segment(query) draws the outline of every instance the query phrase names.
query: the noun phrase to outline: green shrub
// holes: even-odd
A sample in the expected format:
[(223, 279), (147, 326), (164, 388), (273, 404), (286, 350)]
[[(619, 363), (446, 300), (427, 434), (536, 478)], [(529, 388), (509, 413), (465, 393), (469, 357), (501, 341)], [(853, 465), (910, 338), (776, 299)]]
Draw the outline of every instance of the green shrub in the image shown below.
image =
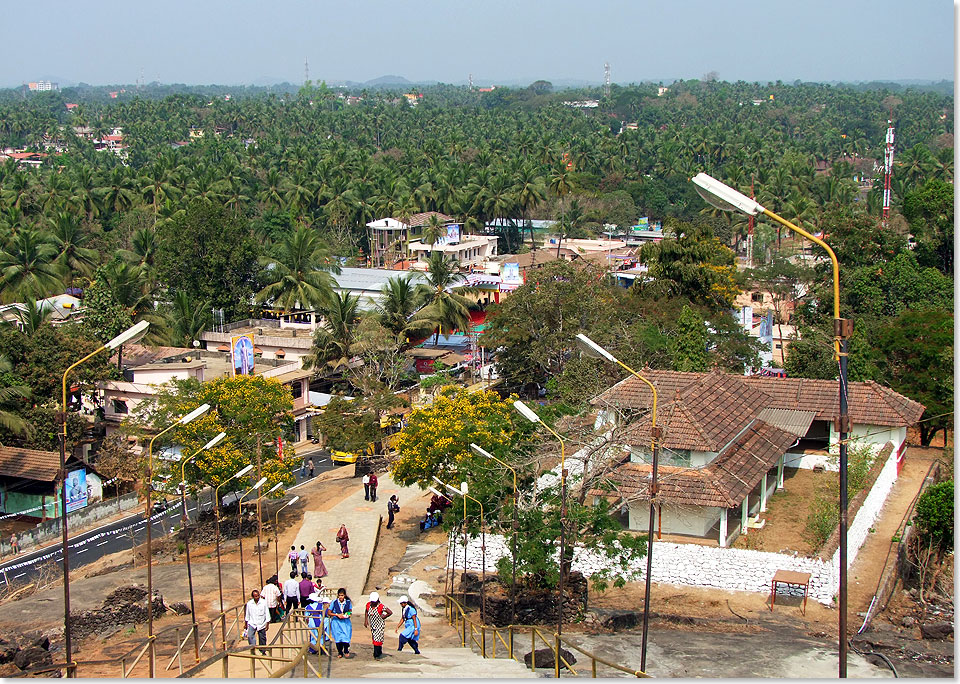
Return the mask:
[(953, 548), (954, 522), (954, 485), (953, 480), (946, 480), (930, 487), (921, 495), (917, 502), (915, 510), (915, 521), (918, 533), (924, 542), (932, 541), (935, 546), (942, 550), (948, 550)]

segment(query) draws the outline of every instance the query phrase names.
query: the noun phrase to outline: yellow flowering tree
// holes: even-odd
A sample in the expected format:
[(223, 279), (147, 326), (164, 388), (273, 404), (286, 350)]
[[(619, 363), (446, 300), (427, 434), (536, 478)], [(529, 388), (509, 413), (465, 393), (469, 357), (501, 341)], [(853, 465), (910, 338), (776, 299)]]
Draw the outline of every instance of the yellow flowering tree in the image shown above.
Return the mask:
[[(289, 390), (276, 380), (259, 376), (234, 376), (201, 383), (193, 379), (172, 381), (134, 416), (134, 420), (147, 439), (152, 432), (175, 423), (179, 418), (203, 403), (209, 403), (212, 407), (210, 412), (186, 425), (180, 426), (163, 436), (163, 447), (179, 445), (183, 459), (198, 454), (185, 467), (186, 482), (194, 490), (222, 483), (247, 464), (257, 464), (257, 452), (259, 448), (261, 475), (267, 478), (262, 492), (279, 482), (293, 484), (290, 463), (294, 459), (293, 447), (284, 446), (284, 461), (280, 460), (277, 447), (277, 438), (291, 436), (293, 424), (293, 398)], [(179, 481), (181, 464), (160, 459), (155, 445), (155, 473), (168, 470), (174, 483)], [(226, 438), (213, 448), (200, 452), (205, 443), (221, 431), (226, 433)], [(245, 478), (225, 485), (220, 493), (250, 486)], [(250, 472), (254, 482), (256, 469)], [(282, 494), (282, 487), (276, 494)]]
[(451, 482), (463, 473), (464, 462), (473, 459), (469, 444), (473, 442), (494, 453), (504, 453), (519, 436), (513, 424), (514, 411), (509, 401), (503, 400), (496, 392), (484, 391), (469, 393), (462, 387), (450, 386), (442, 388), (433, 402), (428, 406), (416, 409), (408, 416), (406, 427), (400, 432), (396, 442), (397, 456), (391, 464), (391, 473), (394, 480), (405, 485), (419, 484), (423, 487), (433, 484), (432, 476)]

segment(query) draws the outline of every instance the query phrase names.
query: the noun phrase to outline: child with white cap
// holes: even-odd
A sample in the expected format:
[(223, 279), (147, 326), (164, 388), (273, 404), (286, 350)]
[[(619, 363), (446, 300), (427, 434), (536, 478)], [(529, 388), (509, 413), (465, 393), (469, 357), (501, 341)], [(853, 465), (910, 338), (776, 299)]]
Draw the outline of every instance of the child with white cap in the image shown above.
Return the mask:
[(415, 603), (405, 595), (400, 597), (399, 601), (401, 608), (401, 619), (396, 628), (395, 633), (400, 631), (398, 651), (402, 651), (404, 644), (409, 643), (413, 649), (415, 654), (420, 654), (418, 643), (420, 638), (421, 624), (417, 614), (417, 609)]
[(381, 602), (378, 592), (374, 591), (369, 596), (369, 601), (366, 605), (365, 610), (364, 626), (371, 630), (374, 658), (378, 660), (382, 658), (382, 649), (385, 632), (385, 618), (389, 617), (393, 614), (391, 609)]

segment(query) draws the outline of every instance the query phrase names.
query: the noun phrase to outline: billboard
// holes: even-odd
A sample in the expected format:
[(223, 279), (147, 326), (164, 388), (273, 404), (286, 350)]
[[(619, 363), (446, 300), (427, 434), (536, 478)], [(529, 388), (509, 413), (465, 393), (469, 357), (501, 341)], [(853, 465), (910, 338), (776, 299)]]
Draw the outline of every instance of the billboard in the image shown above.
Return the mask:
[(511, 284), (515, 283), (519, 284), (523, 282), (520, 274), (518, 262), (502, 263), (501, 270), (502, 282)]
[(433, 246), (441, 246), (449, 244), (456, 244), (460, 242), (461, 238), (461, 227), (459, 224), (445, 225), (445, 233), (439, 237)]
[(637, 232), (642, 231), (646, 231), (650, 230), (649, 217), (639, 217), (636, 225), (632, 226), (632, 229)]
[(85, 468), (69, 472), (64, 484), (66, 496), (66, 512), (69, 513), (85, 507), (88, 501), (88, 495)]
[(233, 375), (253, 375), (255, 362), (254, 357), (254, 346), (252, 333), (231, 337), (231, 356), (233, 371)]

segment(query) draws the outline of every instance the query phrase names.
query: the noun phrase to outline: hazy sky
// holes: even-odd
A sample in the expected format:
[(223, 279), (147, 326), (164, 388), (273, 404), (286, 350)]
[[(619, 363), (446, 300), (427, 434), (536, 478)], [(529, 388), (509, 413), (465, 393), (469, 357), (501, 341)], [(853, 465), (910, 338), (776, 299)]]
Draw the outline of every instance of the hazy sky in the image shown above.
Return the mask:
[(280, 0), (165, 0), (158, 2), (89, 0), (79, 3), (48, 0), (12, 0), (3, 7), (4, 40), (0, 41), (0, 87), (50, 77), (93, 84), (132, 83), (143, 74), (146, 81), (236, 84), (280, 80), (301, 83), (307, 58), (312, 79), (364, 81), (390, 73), (415, 80), (464, 81), (471, 72), (476, 81), (603, 80), (603, 62), (610, 62), (614, 83), (700, 77), (711, 70), (727, 81), (953, 79), (954, 69), (954, 4), (941, 0), (582, 0), (342, 0), (335, 2)]

